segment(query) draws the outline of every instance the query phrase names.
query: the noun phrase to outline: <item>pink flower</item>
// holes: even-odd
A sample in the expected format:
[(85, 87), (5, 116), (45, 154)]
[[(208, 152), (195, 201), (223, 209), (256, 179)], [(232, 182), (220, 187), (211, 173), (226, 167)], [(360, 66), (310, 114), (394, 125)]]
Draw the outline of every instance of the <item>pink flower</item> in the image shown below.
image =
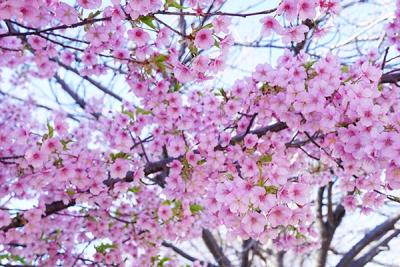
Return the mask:
[(299, 18), (302, 20), (308, 19), (312, 19), (315, 17), (316, 13), (316, 8), (317, 4), (315, 0), (299, 0), (298, 2)]
[(249, 134), (245, 136), (244, 141), (244, 146), (247, 148), (251, 148), (255, 146), (257, 144), (258, 140), (258, 136), (254, 134)]
[(342, 201), (343, 206), (347, 209), (350, 210), (355, 210), (357, 206), (357, 202), (354, 196), (345, 196)]
[(178, 64), (174, 69), (174, 73), (175, 77), (178, 81), (182, 83), (186, 83), (193, 80), (193, 74), (191, 70), (186, 66), (182, 64)]
[(178, 157), (184, 154), (186, 150), (186, 145), (183, 139), (179, 137), (178, 137), (171, 139), (167, 146), (168, 152), (168, 154), (172, 157)]
[(283, 0), (277, 9), (277, 13), (281, 15), (282, 14), (284, 13), (286, 19), (290, 22), (294, 21), (296, 19), (298, 12), (298, 7), (296, 1), (297, 0)]
[(83, 7), (83, 8), (90, 9), (95, 9), (100, 7), (102, 2), (102, 0), (77, 0), (79, 5)]
[(44, 141), (42, 145), (41, 150), (47, 154), (49, 154), (53, 152), (61, 149), (61, 144), (57, 138), (50, 138), (45, 141)]
[(147, 44), (150, 39), (150, 35), (146, 32), (143, 30), (139, 28), (135, 28), (128, 31), (128, 38), (136, 43), (137, 46), (143, 46)]
[(158, 214), (157, 212), (159, 219), (165, 221), (171, 218), (173, 214), (173, 212), (170, 206), (166, 205), (161, 205), (158, 210)]
[(213, 46), (215, 41), (214, 42), (214, 38), (212, 36), (212, 31), (208, 29), (203, 29), (199, 31), (198, 31), (195, 38), (194, 42), (196, 46), (202, 49), (207, 49)]
[(298, 43), (304, 40), (305, 38), (305, 32), (306, 34), (309, 30), (309, 28), (307, 26), (303, 25), (298, 25), (300, 26), (296, 26), (288, 28), (284, 30), (283, 35), (282, 42), (286, 44), (290, 42)]
[(278, 205), (271, 209), (271, 210), (268, 215), (268, 219), (272, 227), (276, 227), (281, 225), (285, 226), (286, 225), (290, 222), (290, 220), (292, 213), (291, 209), (286, 206), (282, 205)]
[(36, 148), (32, 148), (25, 152), (25, 159), (29, 162), (27, 163), (31, 165), (35, 168), (38, 168), (43, 166), (47, 159), (47, 154), (46, 154), (42, 151)]
[(241, 165), (241, 170), (243, 177), (253, 177), (259, 174), (259, 170), (255, 160), (250, 158), (246, 158)]
[(77, 22), (78, 20), (78, 14), (76, 10), (71, 6), (65, 3), (61, 2), (59, 3), (58, 4), (55, 13), (56, 13), (56, 17), (63, 23), (67, 25), (70, 25)]
[(69, 51), (64, 51), (61, 55), (61, 59), (63, 63), (67, 65), (72, 65), (70, 64), (74, 61), (75, 57), (73, 53)]
[(255, 212), (250, 212), (245, 215), (245, 216), (241, 221), (243, 229), (249, 234), (258, 234), (262, 233), (267, 222), (265, 216), (264, 217), (261, 213)]
[(98, 26), (94, 26), (90, 28), (90, 29), (86, 34), (85, 36), (88, 42), (89, 41), (92, 45), (96, 46), (100, 46), (103, 43), (108, 41), (109, 37), (108, 33), (105, 29), (104, 27)]
[(263, 82), (267, 82), (268, 81), (268, 77), (269, 73), (273, 70), (271, 66), (267, 64), (259, 64), (256, 66), (256, 70), (253, 74), (253, 78), (257, 81)]
[(6, 211), (0, 210), (0, 228), (4, 226), (6, 226), (10, 224), (11, 222), (10, 216), (9, 215)]
[(229, 29), (228, 28), (231, 22), (231, 18), (230, 17), (222, 16), (217, 16), (213, 21), (212, 23), (214, 28), (215, 33), (217, 33), (217, 34), (222, 32), (224, 33), (228, 33), (229, 31)]
[(125, 177), (129, 169), (129, 165), (128, 161), (124, 159), (119, 158), (115, 160), (115, 161), (110, 167), (110, 173), (111, 177), (116, 178), (121, 178)]
[(304, 205), (309, 202), (310, 196), (310, 191), (309, 187), (305, 184), (297, 183), (293, 183), (289, 188), (289, 194), (291, 199), (293, 199), (293, 201), (300, 205)]
[(279, 34), (282, 33), (283, 28), (282, 27), (276, 19), (270, 16), (268, 16), (266, 17), (261, 19), (260, 21), (262, 24), (261, 35), (265, 37), (268, 37), (273, 32), (275, 32)]
[(47, 41), (43, 38), (39, 36), (33, 35), (27, 37), (28, 41), (28, 42), (32, 48), (36, 50), (40, 50), (44, 48), (47, 44)]

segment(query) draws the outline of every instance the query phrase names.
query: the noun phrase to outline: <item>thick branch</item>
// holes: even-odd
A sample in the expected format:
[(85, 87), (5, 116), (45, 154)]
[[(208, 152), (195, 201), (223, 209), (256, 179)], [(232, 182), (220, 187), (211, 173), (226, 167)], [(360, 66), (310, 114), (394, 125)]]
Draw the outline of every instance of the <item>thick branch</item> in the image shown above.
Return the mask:
[(380, 83), (398, 83), (396, 82), (400, 81), (400, 72), (396, 72), (394, 73), (389, 73), (383, 74), (380, 80)]
[[(56, 201), (49, 204), (46, 204), (45, 214), (42, 215), (42, 218), (44, 218), (51, 215), (55, 213), (63, 210), (76, 204), (75, 200), (71, 200), (70, 202), (66, 204), (62, 201)], [(2, 231), (7, 232), (9, 229), (22, 227), (27, 224), (28, 221), (21, 215), (20, 214), (13, 218), (12, 222), (8, 225), (1, 228), (0, 229)]]
[(364, 255), (355, 261), (351, 264), (351, 267), (360, 267), (364, 266), (369, 262), (377, 255), (382, 251), (383, 251), (385, 247), (389, 248), (388, 247), (389, 242), (400, 234), (400, 229), (396, 229), (396, 230), (382, 241), (373, 247)]
[(336, 266), (337, 267), (343, 267), (352, 266), (351, 263), (356, 256), (367, 246), (372, 242), (380, 238), (384, 235), (389, 231), (393, 229), (396, 222), (400, 219), (400, 215), (398, 215), (385, 221), (379, 225), (369, 232), (360, 240), (344, 255), (340, 261)]
[(224, 267), (231, 267), (232, 265), (230, 261), (223, 252), (221, 248), (210, 231), (206, 229), (203, 229), (202, 234), (202, 238), (206, 245), (208, 249), (215, 259), (219, 265), (219, 266)]

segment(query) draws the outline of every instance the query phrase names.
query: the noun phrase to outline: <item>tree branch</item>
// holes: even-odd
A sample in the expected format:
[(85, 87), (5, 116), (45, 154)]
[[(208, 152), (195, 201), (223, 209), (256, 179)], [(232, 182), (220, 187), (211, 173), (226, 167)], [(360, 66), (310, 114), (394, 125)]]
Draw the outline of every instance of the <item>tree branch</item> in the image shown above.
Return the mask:
[(400, 219), (400, 215), (398, 215), (385, 221), (379, 225), (377, 226), (369, 232), (360, 240), (344, 255), (340, 261), (336, 266), (337, 267), (343, 267), (352, 266), (351, 264), (354, 258), (367, 246), (372, 242), (380, 238), (384, 235), (389, 231), (393, 229), (396, 222)]
[(214, 258), (221, 267), (232, 267), (232, 265), (230, 261), (223, 252), (221, 248), (210, 231), (206, 229), (203, 229), (202, 234), (202, 238), (211, 254), (212, 254)]

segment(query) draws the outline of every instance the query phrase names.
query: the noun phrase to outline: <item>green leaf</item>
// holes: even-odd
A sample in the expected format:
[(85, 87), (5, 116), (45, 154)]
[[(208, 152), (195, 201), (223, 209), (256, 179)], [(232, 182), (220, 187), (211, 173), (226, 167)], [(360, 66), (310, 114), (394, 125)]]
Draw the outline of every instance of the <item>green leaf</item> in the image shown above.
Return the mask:
[(113, 243), (109, 244), (105, 243), (101, 243), (99, 246), (95, 246), (96, 251), (100, 253), (104, 254), (108, 251), (106, 250), (111, 250), (116, 248), (118, 247), (114, 244)]
[(276, 186), (272, 186), (272, 185), (270, 186), (266, 186), (265, 189), (267, 194), (276, 194), (278, 192), (278, 188)]
[(163, 72), (165, 72), (166, 68), (165, 64), (163, 63), (167, 60), (168, 56), (163, 54), (161, 54), (157, 55), (154, 59), (154, 61), (158, 68)]
[(173, 7), (177, 9), (184, 9), (184, 7), (176, 2), (177, 1), (171, 0), (167, 0), (167, 6), (169, 7)]
[(196, 214), (202, 211), (203, 209), (204, 211), (204, 207), (198, 204), (191, 204), (190, 206), (190, 210), (192, 214)]
[(150, 16), (143, 16), (139, 18), (139, 20), (148, 26), (153, 29), (156, 29), (156, 27), (153, 21), (154, 19), (154, 17)]
[(175, 216), (180, 214), (182, 209), (182, 205), (181, 201), (177, 200), (174, 201), (175, 206), (172, 209), (174, 216)]
[(348, 73), (349, 71), (349, 66), (345, 65), (341, 67), (341, 71), (344, 73)]
[(189, 46), (189, 51), (190, 51), (192, 56), (194, 57), (198, 55), (199, 53), (199, 51), (197, 47), (193, 44), (192, 44), (190, 45)]
[(269, 163), (272, 161), (272, 155), (270, 154), (264, 154), (262, 155), (261, 155), (260, 159), (259, 159), (262, 164)]
[(140, 191), (140, 187), (136, 186), (129, 188), (128, 191), (134, 193), (135, 194), (139, 192)]
[(306, 69), (307, 70), (308, 70), (313, 66), (316, 61), (312, 61), (305, 63), (304, 66)]
[(60, 141), (63, 146), (63, 150), (68, 150), (67, 145), (72, 142), (74, 141), (71, 140), (62, 140)]
[(19, 262), (23, 264), (26, 264), (25, 258), (20, 256), (7, 253), (8, 254), (4, 254), (0, 255), (0, 261), (4, 260), (15, 261)]
[(137, 107), (136, 110), (136, 114), (139, 115), (141, 114), (146, 115), (150, 115), (152, 112), (148, 110), (143, 109), (139, 107)]
[(12, 260), (20, 262), (23, 264), (24, 264), (26, 263), (25, 258), (17, 255), (12, 255), (11, 258)]
[(68, 195), (69, 196), (71, 197), (75, 195), (76, 192), (75, 191), (73, 188), (68, 188), (66, 192)]
[(130, 158), (129, 157), (129, 154), (128, 154), (124, 152), (119, 152), (117, 153), (111, 153), (110, 156), (112, 160), (113, 161), (114, 161), (119, 158), (126, 159)]
[(214, 46), (218, 48), (220, 48), (220, 45), (218, 41), (216, 39), (214, 42)]
[(203, 28), (212, 28), (213, 26), (213, 24), (211, 23), (204, 25)]
[(127, 115), (133, 120), (135, 117), (133, 113), (127, 110), (123, 110), (122, 113)]
[(206, 163), (206, 159), (202, 159), (198, 161), (197, 160), (197, 165), (202, 165)]
[(164, 257), (158, 262), (157, 267), (163, 267), (166, 262), (170, 261), (170, 258), (166, 257)]
[(54, 128), (49, 124), (51, 123), (47, 122), (48, 134), (48, 135), (51, 139), (54, 135)]
[(175, 82), (177, 83), (174, 83), (174, 87), (172, 89), (173, 92), (176, 92), (180, 90), (182, 86), (181, 85), (179, 82)]
[(93, 19), (102, 13), (100, 12), (102, 11), (98, 10), (95, 12), (90, 12), (87, 18), (86, 19), (88, 20)]

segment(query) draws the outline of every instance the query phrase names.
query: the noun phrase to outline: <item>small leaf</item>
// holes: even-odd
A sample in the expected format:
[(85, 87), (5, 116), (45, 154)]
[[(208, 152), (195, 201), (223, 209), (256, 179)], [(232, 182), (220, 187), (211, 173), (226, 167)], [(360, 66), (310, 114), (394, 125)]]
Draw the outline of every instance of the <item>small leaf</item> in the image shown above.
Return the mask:
[(75, 195), (75, 193), (74, 189), (70, 188), (68, 188), (66, 192), (68, 195), (69, 196), (71, 197)]
[(259, 158), (261, 159), (259, 159), (262, 164), (269, 163), (272, 161), (272, 155), (270, 154), (264, 154)]
[(63, 150), (68, 150), (67, 145), (73, 141), (71, 140), (62, 140), (60, 141), (63, 147)]
[(190, 206), (190, 210), (192, 214), (196, 214), (200, 212), (204, 209), (203, 206), (202, 206), (198, 204), (191, 204)]
[(308, 70), (313, 66), (316, 61), (311, 61), (306, 63), (305, 62), (304, 66), (306, 70)]
[(137, 107), (136, 110), (136, 114), (138, 115), (142, 114), (144, 115), (148, 115), (152, 114), (152, 112), (148, 110), (143, 109), (139, 107)]
[(127, 110), (123, 110), (122, 113), (128, 115), (130, 118), (131, 119), (133, 120), (135, 117), (133, 113)]
[(135, 194), (139, 192), (140, 191), (140, 187), (136, 186), (129, 188), (128, 191), (134, 193)]
[(216, 39), (214, 42), (214, 46), (218, 48), (220, 48), (220, 45), (218, 41)]
[(272, 185), (270, 186), (266, 186), (265, 189), (267, 194), (276, 194), (278, 192), (278, 188), (276, 186), (272, 186)]
[(155, 19), (151, 16), (143, 16), (139, 18), (141, 22), (142, 22), (148, 26), (153, 29), (156, 29), (156, 27), (153, 21)]
[(198, 161), (197, 160), (197, 165), (202, 165), (206, 163), (206, 159), (202, 159)]
[(177, 1), (171, 0), (167, 0), (167, 6), (169, 7), (173, 7), (177, 9), (184, 9), (184, 7), (176, 2)]
[(50, 125), (49, 121), (47, 124), (48, 131), (48, 135), (51, 139), (54, 135), (54, 128)]
[(117, 153), (111, 153), (110, 156), (112, 160), (113, 161), (114, 161), (119, 158), (126, 159), (130, 158), (129, 157), (129, 154), (128, 154), (124, 152), (119, 152)]
[(163, 267), (166, 262), (170, 261), (170, 258), (166, 257), (163, 258), (158, 262), (157, 267)]
[(168, 57), (167, 56), (163, 54), (161, 54), (157, 55), (154, 59), (154, 61), (158, 68), (163, 72), (165, 72), (166, 68), (165, 64), (164, 63), (167, 59)]
[(102, 254), (104, 254), (108, 251), (106, 250), (111, 250), (116, 248), (118, 247), (114, 244), (101, 243), (99, 246), (95, 246), (96, 251)]
[(341, 67), (341, 71), (344, 73), (348, 73), (349, 71), (349, 66), (345, 65)]
[(102, 11), (98, 10), (95, 12), (90, 12), (87, 18), (85, 19), (89, 20), (93, 19), (102, 13), (100, 12)]

